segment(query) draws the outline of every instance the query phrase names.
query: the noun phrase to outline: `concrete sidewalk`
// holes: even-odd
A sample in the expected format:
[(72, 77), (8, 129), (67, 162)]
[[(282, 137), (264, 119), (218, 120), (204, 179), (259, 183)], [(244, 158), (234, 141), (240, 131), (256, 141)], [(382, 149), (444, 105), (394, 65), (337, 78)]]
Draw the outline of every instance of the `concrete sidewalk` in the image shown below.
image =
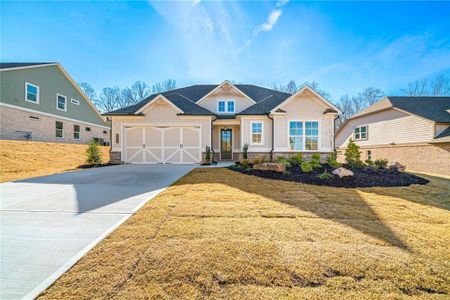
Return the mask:
[(175, 181), (197, 166), (193, 165), (121, 165), (53, 175), (14, 182), (0, 184), (0, 228), (1, 272), (0, 299), (32, 298), (36, 296), (69, 268), (88, 251), (147, 202)]

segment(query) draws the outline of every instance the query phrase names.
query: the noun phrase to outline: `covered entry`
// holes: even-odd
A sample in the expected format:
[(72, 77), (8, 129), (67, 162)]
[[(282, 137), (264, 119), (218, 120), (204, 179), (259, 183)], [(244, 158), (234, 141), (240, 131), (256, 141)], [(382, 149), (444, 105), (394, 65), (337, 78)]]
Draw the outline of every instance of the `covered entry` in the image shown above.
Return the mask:
[(197, 163), (201, 163), (201, 131), (199, 126), (183, 127), (156, 126), (154, 127), (125, 127), (125, 142), (124, 140), (125, 160), (127, 163), (168, 164)]

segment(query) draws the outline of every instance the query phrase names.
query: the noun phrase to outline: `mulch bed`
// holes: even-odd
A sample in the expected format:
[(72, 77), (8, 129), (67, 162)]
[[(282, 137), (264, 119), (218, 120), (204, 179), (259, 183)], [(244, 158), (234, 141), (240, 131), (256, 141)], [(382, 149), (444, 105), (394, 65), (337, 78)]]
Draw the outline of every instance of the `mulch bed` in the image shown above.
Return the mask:
[(245, 174), (266, 178), (298, 182), (317, 185), (337, 187), (353, 188), (360, 187), (371, 187), (380, 186), (385, 187), (408, 186), (414, 184), (427, 184), (429, 181), (423, 178), (412, 174), (401, 172), (391, 168), (383, 169), (376, 169), (367, 167), (359, 169), (351, 168), (344, 166), (352, 171), (354, 175), (341, 178), (336, 175), (329, 179), (320, 179), (318, 176), (326, 171), (330, 173), (335, 169), (326, 164), (320, 168), (304, 174), (298, 166), (294, 167), (288, 168), (286, 173), (279, 173), (271, 171), (265, 171), (250, 169), (243, 169), (242, 167), (233, 165), (228, 168), (230, 169)]
[(103, 167), (118, 165), (118, 164), (109, 163), (106, 163), (102, 164), (86, 164), (78, 166), (77, 168), (84, 169), (94, 168)]

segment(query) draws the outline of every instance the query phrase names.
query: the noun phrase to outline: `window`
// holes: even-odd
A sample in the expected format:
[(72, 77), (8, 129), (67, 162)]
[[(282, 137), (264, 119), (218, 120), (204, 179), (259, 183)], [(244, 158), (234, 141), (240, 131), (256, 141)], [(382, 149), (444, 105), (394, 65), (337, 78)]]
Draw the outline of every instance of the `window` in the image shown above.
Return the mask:
[(75, 99), (71, 99), (71, 103), (77, 105), (81, 104), (80, 103), (79, 101)]
[(225, 112), (225, 101), (218, 101), (218, 112)]
[(30, 115), (29, 118), (32, 120), (38, 120), (41, 118), (37, 116)]
[(90, 127), (86, 127), (85, 130), (89, 132), (90, 130), (91, 132), (91, 128)]
[(292, 121), (290, 122), (289, 123), (289, 146), (290, 150), (294, 150), (299, 151), (303, 150), (303, 122), (296, 121)]
[(57, 94), (56, 100), (57, 104), (56, 107), (58, 110), (67, 111), (66, 104), (66, 100), (68, 99), (64, 96), (59, 94)]
[(75, 140), (79, 140), (80, 138), (80, 126), (78, 125), (74, 125), (74, 138)]
[(263, 124), (260, 122), (252, 122), (251, 125), (251, 144), (258, 145), (263, 144), (263, 138), (262, 140), (263, 130)]
[(354, 133), (354, 139), (357, 140), (365, 140), (367, 139), (368, 127), (367, 125), (362, 125), (364, 126), (359, 126), (355, 128)]
[(372, 160), (371, 151), (372, 150), (368, 150), (367, 153), (367, 160)]
[(305, 123), (305, 150), (318, 150), (318, 132), (319, 134), (318, 126), (318, 122), (316, 121), (308, 121), (306, 122)]
[(228, 112), (235, 112), (235, 104), (234, 100), (231, 100), (227, 102), (227, 108)]
[(26, 82), (25, 85), (25, 99), (26, 101), (38, 104), (39, 102), (39, 87), (30, 83)]
[(63, 138), (63, 123), (59, 121), (56, 121), (56, 137), (59, 138)]
[(304, 150), (309, 151), (313, 151), (318, 150), (319, 132), (319, 125), (318, 121), (304, 121), (306, 122), (298, 121), (289, 121), (289, 149), (296, 151), (302, 151)]

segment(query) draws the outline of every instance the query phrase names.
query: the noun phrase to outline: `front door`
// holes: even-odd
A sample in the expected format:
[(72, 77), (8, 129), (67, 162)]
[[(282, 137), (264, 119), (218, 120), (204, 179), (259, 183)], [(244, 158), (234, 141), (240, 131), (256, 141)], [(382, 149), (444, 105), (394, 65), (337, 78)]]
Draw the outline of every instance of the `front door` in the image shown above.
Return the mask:
[(221, 129), (221, 159), (232, 159), (232, 130), (230, 129)]

